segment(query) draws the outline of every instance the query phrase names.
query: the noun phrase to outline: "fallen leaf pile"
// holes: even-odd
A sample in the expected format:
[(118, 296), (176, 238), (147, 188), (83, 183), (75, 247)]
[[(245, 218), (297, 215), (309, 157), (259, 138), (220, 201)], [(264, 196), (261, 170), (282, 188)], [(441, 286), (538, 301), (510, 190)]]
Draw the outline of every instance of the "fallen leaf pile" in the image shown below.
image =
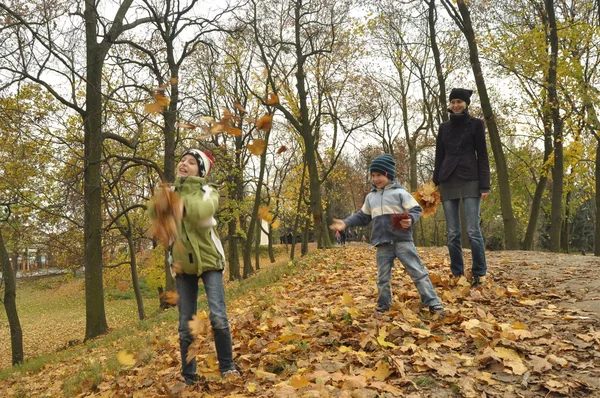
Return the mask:
[(152, 221), (150, 229), (150, 234), (158, 240), (163, 246), (167, 247), (176, 240), (178, 233), (178, 226), (181, 220), (181, 202), (177, 193), (170, 188), (169, 184), (163, 183), (158, 189), (153, 199), (155, 213), (155, 217)]
[(430, 215), (435, 213), (437, 207), (441, 202), (441, 198), (440, 193), (438, 187), (431, 181), (418, 187), (417, 191), (412, 193), (412, 194), (415, 199), (423, 209), (422, 217), (427, 217)]
[(344, 249), (319, 251), (300, 260), (293, 273), (259, 290), (251, 291), (227, 304), (236, 363), (242, 374), (241, 378), (220, 379), (212, 336), (206, 314), (201, 312), (191, 325), (200, 338), (194, 350), (197, 355), (200, 383), (187, 387), (181, 380), (177, 324), (165, 322), (159, 330), (145, 331), (148, 341), (146, 349), (135, 352), (117, 342), (111, 346), (91, 349), (86, 358), (73, 358), (71, 362), (47, 366), (38, 373), (0, 381), (3, 394), (19, 393), (26, 396), (60, 396), (64, 375), (81, 374), (82, 363), (92, 362), (101, 368), (117, 358), (122, 367), (117, 374), (106, 373), (101, 381), (86, 380), (82, 375), (79, 387), (81, 396), (208, 397), (490, 397), (578, 397), (599, 396), (598, 377), (600, 373), (600, 331), (596, 315), (558, 304), (572, 296), (546, 280), (512, 278), (516, 269), (543, 266), (532, 263), (523, 264), (492, 255), (489, 259), (489, 275), (482, 288), (471, 289), (467, 278), (454, 279), (450, 275), (446, 249), (426, 248), (419, 251), (446, 310), (446, 315), (431, 315), (421, 304), (412, 280), (400, 266), (395, 268), (392, 283), (394, 304), (388, 313), (376, 314), (376, 276), (375, 251), (357, 243)]

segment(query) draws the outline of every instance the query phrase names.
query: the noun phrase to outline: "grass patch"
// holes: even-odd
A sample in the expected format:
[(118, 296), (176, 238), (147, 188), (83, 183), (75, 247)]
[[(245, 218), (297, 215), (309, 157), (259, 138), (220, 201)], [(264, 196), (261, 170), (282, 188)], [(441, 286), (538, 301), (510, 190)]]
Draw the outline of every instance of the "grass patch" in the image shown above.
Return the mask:
[[(63, 346), (64, 350), (29, 358), (22, 364), (0, 370), (0, 380), (19, 376), (31, 372), (36, 372), (49, 364), (84, 358), (89, 358), (86, 362), (82, 364), (79, 372), (65, 381), (65, 392), (66, 396), (77, 395), (77, 391), (85, 386), (94, 389), (106, 373), (113, 374), (120, 370), (120, 365), (116, 362), (116, 358), (109, 358), (100, 366), (99, 360), (94, 360), (92, 350), (99, 347), (109, 347), (113, 350), (117, 347), (139, 353), (147, 350), (152, 338), (157, 338), (156, 330), (161, 330), (167, 328), (175, 334), (178, 320), (178, 313), (176, 308), (172, 308), (166, 311), (160, 310), (157, 302), (145, 303), (147, 319), (140, 321), (135, 321), (137, 314), (137, 309), (134, 298), (128, 307), (131, 312), (129, 324), (116, 330), (109, 330), (107, 334), (72, 347)], [(278, 262), (263, 268), (247, 279), (226, 283), (226, 301), (232, 301), (253, 291), (259, 291), (283, 278), (291, 275), (299, 269), (297, 261), (293, 262), (286, 258), (282, 258)], [(23, 308), (19, 308), (19, 317), (23, 319), (21, 311), (39, 317), (42, 309), (38, 306), (36, 310), (26, 307), (34, 304), (35, 300), (31, 297)], [(77, 303), (71, 301), (67, 307), (77, 306), (83, 314), (85, 320), (85, 299), (79, 290)], [(207, 305), (205, 297), (202, 293), (199, 298), (198, 306), (199, 310), (207, 309)], [(127, 300), (113, 301), (114, 306), (123, 307)], [(85, 323), (77, 327), (78, 333), (84, 334), (85, 328)], [(123, 325), (120, 323), (106, 319), (110, 325)], [(66, 307), (63, 296), (58, 302), (62, 307)], [(44, 310), (58, 311), (57, 307), (53, 306)], [(304, 258), (309, 258), (314, 254), (310, 253)], [(37, 297), (47, 297), (47, 291), (45, 295)], [(111, 301), (107, 300), (107, 308)], [(71, 288), (76, 292), (78, 288)], [(154, 311), (147, 311), (150, 307)], [(151, 359), (151, 352), (147, 360)], [(107, 318), (110, 313), (107, 309)]]

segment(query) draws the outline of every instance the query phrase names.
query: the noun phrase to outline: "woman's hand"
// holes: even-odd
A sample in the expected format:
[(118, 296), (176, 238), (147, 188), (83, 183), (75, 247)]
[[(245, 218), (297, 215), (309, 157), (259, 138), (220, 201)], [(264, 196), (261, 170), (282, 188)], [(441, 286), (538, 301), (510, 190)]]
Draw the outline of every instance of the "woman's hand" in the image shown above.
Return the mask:
[(482, 200), (487, 198), (488, 197), (490, 193), (481, 193), (481, 198)]

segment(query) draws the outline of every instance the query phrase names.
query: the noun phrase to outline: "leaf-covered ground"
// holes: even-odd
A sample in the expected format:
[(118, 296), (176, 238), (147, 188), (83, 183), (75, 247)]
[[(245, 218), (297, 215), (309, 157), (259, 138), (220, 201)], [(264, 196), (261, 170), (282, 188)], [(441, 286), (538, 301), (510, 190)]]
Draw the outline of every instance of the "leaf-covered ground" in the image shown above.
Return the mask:
[[(418, 397), (487, 396), (512, 397), (562, 396), (579, 397), (600, 395), (600, 333), (597, 310), (598, 293), (597, 258), (524, 252), (488, 252), (489, 276), (482, 289), (471, 290), (467, 280), (450, 278), (446, 252), (440, 248), (422, 248), (420, 252), (446, 308), (446, 316), (432, 316), (422, 308), (412, 282), (401, 266), (395, 268), (393, 281), (394, 305), (389, 314), (375, 314), (376, 286), (375, 251), (362, 244), (340, 249), (320, 251), (299, 262), (292, 274), (258, 291), (254, 291), (228, 304), (236, 358), (243, 377), (222, 380), (218, 377), (216, 359), (210, 334), (199, 340), (198, 371), (203, 377), (198, 385), (186, 387), (179, 376), (178, 336), (174, 322), (164, 322), (157, 328), (135, 330), (146, 343), (143, 347), (132, 348), (123, 341), (88, 349), (84, 355), (47, 366), (38, 373), (7, 379), (0, 383), (0, 391), (9, 396), (64, 396), (66, 391), (65, 380), (72, 384), (68, 390), (81, 396), (126, 397), (256, 396), (261, 397), (383, 397), (406, 396)], [(117, 370), (105, 373), (101, 380), (93, 377), (93, 368)]]

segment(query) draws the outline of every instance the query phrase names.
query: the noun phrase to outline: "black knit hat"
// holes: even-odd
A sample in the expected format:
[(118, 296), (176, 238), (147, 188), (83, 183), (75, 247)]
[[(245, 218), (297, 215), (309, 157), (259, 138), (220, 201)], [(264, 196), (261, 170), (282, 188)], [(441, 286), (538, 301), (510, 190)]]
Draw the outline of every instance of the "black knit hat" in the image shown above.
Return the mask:
[(473, 90), (466, 89), (460, 88), (453, 88), (451, 91), (449, 98), (450, 101), (454, 99), (459, 99), (463, 101), (468, 105), (470, 104), (470, 98), (473, 92)]
[(395, 160), (392, 155), (388, 154), (384, 154), (379, 156), (373, 160), (370, 166), (370, 173), (376, 172), (382, 174), (386, 176), (392, 181), (395, 177), (395, 169), (396, 165)]

